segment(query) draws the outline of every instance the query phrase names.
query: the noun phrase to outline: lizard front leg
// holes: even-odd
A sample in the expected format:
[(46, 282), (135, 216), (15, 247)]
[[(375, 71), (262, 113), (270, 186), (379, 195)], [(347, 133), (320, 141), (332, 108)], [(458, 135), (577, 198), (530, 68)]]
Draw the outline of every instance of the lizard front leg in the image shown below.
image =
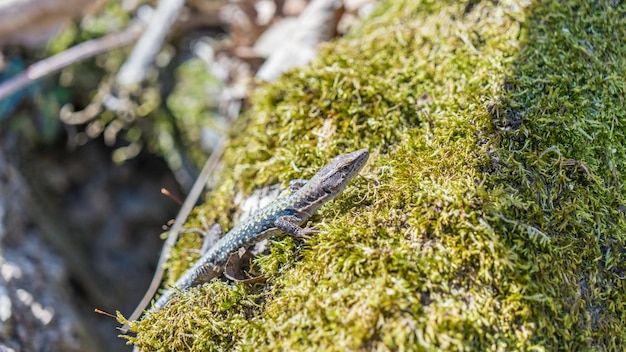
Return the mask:
[(303, 228), (299, 225), (304, 221), (297, 216), (293, 215), (289, 215), (287, 216), (282, 216), (278, 218), (274, 221), (274, 225), (279, 229), (287, 233), (300, 238), (309, 239), (311, 234), (319, 232), (319, 230), (309, 227)]

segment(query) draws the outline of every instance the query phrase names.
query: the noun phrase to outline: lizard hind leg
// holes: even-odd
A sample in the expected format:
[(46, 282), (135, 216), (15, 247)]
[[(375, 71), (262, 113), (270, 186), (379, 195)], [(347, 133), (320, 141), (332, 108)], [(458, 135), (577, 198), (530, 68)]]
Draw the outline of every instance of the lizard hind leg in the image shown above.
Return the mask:
[(185, 234), (189, 233), (198, 234), (202, 237), (203, 241), (201, 248), (198, 250), (192, 249), (188, 249), (188, 251), (198, 253), (203, 256), (212, 246), (214, 246), (221, 237), (223, 232), (220, 224), (218, 223), (215, 224), (209, 228), (209, 227), (205, 220), (201, 218), (202, 228), (193, 228), (185, 229), (180, 231), (181, 234)]
[[(200, 252), (203, 256), (210, 248), (214, 246), (221, 237), (223, 232), (221, 225), (219, 223), (215, 223), (209, 230), (203, 233), (204, 237), (202, 246)], [(208, 227), (203, 220), (203, 224), (205, 228), (209, 228)]]

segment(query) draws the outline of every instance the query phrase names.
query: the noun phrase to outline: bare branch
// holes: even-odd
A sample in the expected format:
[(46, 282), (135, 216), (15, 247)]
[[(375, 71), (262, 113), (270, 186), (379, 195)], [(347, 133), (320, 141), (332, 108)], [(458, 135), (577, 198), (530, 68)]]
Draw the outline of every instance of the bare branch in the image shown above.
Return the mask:
[[(222, 137), (206, 163), (179, 211), (174, 223), (169, 232), (168, 237), (163, 246), (157, 266), (157, 268), (149, 287), (144, 296), (131, 315), (127, 320), (134, 321), (138, 319), (146, 308), (157, 291), (160, 285), (164, 270), (164, 265), (170, 254), (172, 249), (176, 242), (183, 225), (197, 201), (209, 178), (216, 169), (221, 158), (226, 142), (226, 137)], [(123, 333), (127, 333), (129, 329), (129, 325), (125, 325), (119, 330)]]
[(77, 45), (63, 52), (40, 61), (28, 67), (25, 71), (1, 84), (0, 85), (0, 100), (5, 98), (21, 89), (26, 87), (41, 78), (56, 72), (70, 65), (114, 48), (126, 45), (136, 40), (143, 31), (143, 25), (136, 24), (131, 26), (124, 31), (88, 41)]
[(128, 59), (121, 68), (117, 78), (117, 83), (124, 87), (130, 87), (139, 83), (144, 80), (148, 70), (161, 47), (165, 37), (180, 14), (185, 0), (160, 0), (157, 8), (151, 17), (147, 26), (147, 29), (137, 43)]
[(313, 0), (300, 15), (297, 20), (297, 25), (294, 30), (287, 39), (282, 42), (280, 47), (275, 49), (262, 66), (257, 73), (256, 77), (266, 81), (273, 81), (277, 79), (280, 74), (294, 67), (307, 64), (315, 55), (318, 44), (331, 38), (335, 31), (337, 22), (340, 16), (343, 4), (343, 0)]

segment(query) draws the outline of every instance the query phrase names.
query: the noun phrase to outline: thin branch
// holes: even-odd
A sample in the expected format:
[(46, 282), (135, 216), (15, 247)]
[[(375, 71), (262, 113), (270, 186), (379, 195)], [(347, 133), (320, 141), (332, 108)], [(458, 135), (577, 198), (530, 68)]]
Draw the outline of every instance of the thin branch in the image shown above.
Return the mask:
[(56, 72), (72, 64), (89, 58), (117, 47), (126, 45), (136, 40), (143, 31), (144, 26), (137, 24), (129, 27), (124, 31), (84, 42), (55, 55), (40, 61), (28, 67), (25, 71), (1, 84), (0, 85), (0, 100), (1, 100), (22, 89), (33, 83), (37, 80)]
[(127, 61), (123, 64), (117, 77), (117, 83), (124, 87), (131, 87), (143, 81), (151, 65), (163, 44), (165, 37), (180, 14), (184, 4), (185, 0), (160, 0), (158, 6), (149, 21), (146, 30), (137, 43)]
[(276, 80), (282, 73), (296, 66), (303, 66), (310, 62), (316, 54), (317, 46), (322, 42), (329, 40), (335, 33), (337, 23), (343, 10), (343, 0), (312, 0), (305, 9), (298, 17), (298, 26), (272, 53), (267, 59), (256, 74), (256, 78), (271, 82)]
[[(170, 230), (161, 252), (155, 273), (148, 289), (134, 311), (128, 319), (130, 321), (134, 321), (138, 319), (146, 308), (159, 287), (164, 273), (164, 265), (169, 256), (173, 247), (177, 240), (183, 224), (196, 203), (209, 178), (215, 170), (222, 155), (226, 141), (226, 137), (222, 137), (206, 163), (184, 202)], [(123, 333), (127, 333), (129, 329), (129, 325), (125, 325), (119, 330)]]

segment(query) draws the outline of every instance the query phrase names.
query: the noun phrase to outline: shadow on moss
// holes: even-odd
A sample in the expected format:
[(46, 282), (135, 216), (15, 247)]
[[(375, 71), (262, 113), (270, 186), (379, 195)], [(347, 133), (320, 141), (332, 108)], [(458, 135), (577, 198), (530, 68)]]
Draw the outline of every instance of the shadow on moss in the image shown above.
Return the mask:
[(626, 155), (623, 146), (626, 142), (624, 100), (625, 50), (619, 39), (626, 35), (624, 3), (568, 1), (561, 4), (533, 4), (527, 11), (527, 38), (512, 67), (512, 74), (506, 76), (502, 97), (490, 109), (499, 146), (490, 156), (490, 186), (503, 194), (488, 198), (491, 224), (504, 242), (518, 256), (515, 273), (530, 313), (527, 318), (535, 323), (537, 332), (534, 340), (543, 346), (568, 350), (579, 349), (620, 350), (626, 342), (624, 319), (626, 315), (626, 283), (626, 225), (622, 208), (624, 203)]

